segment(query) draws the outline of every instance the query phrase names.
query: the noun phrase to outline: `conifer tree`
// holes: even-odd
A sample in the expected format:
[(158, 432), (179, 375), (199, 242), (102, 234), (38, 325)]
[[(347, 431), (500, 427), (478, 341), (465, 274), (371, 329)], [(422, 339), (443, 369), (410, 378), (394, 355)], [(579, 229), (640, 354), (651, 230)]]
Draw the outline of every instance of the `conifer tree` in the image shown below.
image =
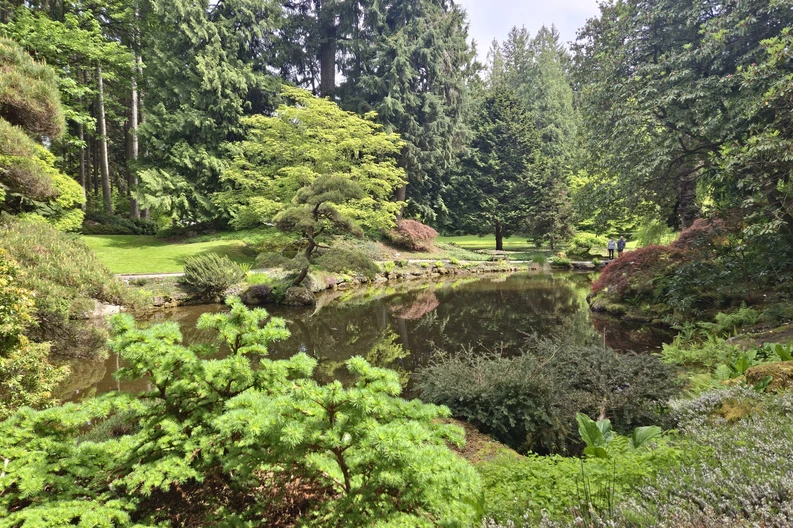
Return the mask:
[(270, 34), (276, 26), (280, 9), (275, 0), (259, 1), (239, 0), (210, 3), (205, 0), (197, 3), (184, 0), (167, 0), (149, 5), (141, 14), (143, 18), (143, 61), (145, 65), (143, 120), (140, 131), (144, 154), (142, 164), (145, 168), (139, 172), (141, 190), (137, 196), (145, 206), (158, 207), (187, 222), (215, 220), (218, 214), (211, 200), (211, 194), (221, 190), (220, 177), (226, 167), (226, 148), (229, 142), (242, 139), (245, 133), (239, 120), (246, 115), (269, 109), (276, 86), (261, 60), (268, 55)]
[(464, 158), (461, 169), (453, 176), (447, 200), (453, 203), (458, 219), (458, 227), (470, 233), (495, 234), (497, 250), (503, 250), (503, 238), (526, 229), (527, 221), (536, 211), (542, 197), (542, 173), (544, 161), (541, 154), (541, 142), (525, 104), (513, 90), (501, 83), (489, 91), (482, 102), (473, 122), (473, 137), (470, 154)]

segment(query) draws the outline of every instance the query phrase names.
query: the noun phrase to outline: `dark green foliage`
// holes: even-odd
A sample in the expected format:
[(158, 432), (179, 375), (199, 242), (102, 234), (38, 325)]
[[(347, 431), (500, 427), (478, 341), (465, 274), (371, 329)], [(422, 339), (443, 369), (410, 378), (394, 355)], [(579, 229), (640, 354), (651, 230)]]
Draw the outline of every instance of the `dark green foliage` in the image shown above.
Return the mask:
[(363, 253), (358, 251), (336, 248), (332, 248), (317, 259), (317, 264), (326, 270), (337, 273), (346, 273), (359, 274), (371, 280), (379, 271), (378, 265)]
[(347, 389), (337, 381), (324, 386), (311, 379), (317, 362), (303, 353), (284, 361), (266, 358), (269, 343), (288, 337), (284, 321), (259, 310), (250, 311), (234, 300), (229, 313), (203, 314), (198, 328), (218, 331), (218, 344), (227, 347), (231, 354), (221, 359), (201, 359), (218, 348), (204, 345), (184, 347), (176, 323), (159, 324), (142, 331), (127, 314), (111, 320), (115, 337), (111, 346), (129, 365), (118, 374), (125, 379), (147, 377), (152, 388), (138, 397), (118, 393), (42, 412), (23, 411), (0, 425), (0, 450), (9, 460), (0, 488), (0, 513), (12, 526), (19, 523), (88, 522), (96, 518), (119, 525), (168, 523), (207, 525), (307, 525), (349, 527), (402, 526), (429, 527), (438, 525), (463, 528), (476, 522), (481, 487), (475, 470), (446, 447), (445, 441), (461, 442), (461, 430), (438, 422), (448, 410), (399, 398), (401, 390), (397, 373), (372, 367), (360, 357), (346, 362), (354, 380)]
[(480, 425), (487, 431), (514, 448), (544, 453), (566, 451), (580, 446), (575, 419), (575, 412), (612, 417), (624, 432), (637, 426), (657, 423), (660, 419), (660, 411), (669, 397), (677, 392), (673, 370), (654, 358), (629, 354), (620, 354), (596, 345), (588, 346), (574, 345), (563, 340), (534, 339), (522, 354), (515, 357), (489, 356), (467, 351), (453, 356), (445, 355), (419, 372), (417, 384), (423, 398), (436, 403), (448, 405), (454, 415)]
[(525, 228), (526, 222), (542, 198), (537, 192), (541, 160), (540, 141), (525, 104), (512, 90), (501, 84), (489, 91), (477, 111), (473, 127), (474, 131), (470, 155), (464, 159), (460, 171), (453, 176), (447, 201), (454, 204), (455, 213), (459, 220), (459, 228), (472, 233), (483, 234), (496, 233), (496, 249), (503, 250), (503, 238)]
[(0, 245), (24, 270), (20, 285), (37, 293), (35, 299), (37, 325), (29, 331), (30, 337), (37, 341), (49, 341), (57, 355), (81, 356), (97, 354), (104, 345), (105, 334), (99, 328), (79, 320), (94, 310), (95, 300), (112, 304), (138, 305), (143, 303), (141, 298), (119, 281), (96, 258), (89, 248), (74, 238), (59, 231), (45, 223), (20, 221), (13, 221), (0, 225)]
[(211, 200), (211, 194), (222, 189), (221, 175), (227, 166), (228, 143), (244, 138), (243, 117), (272, 109), (277, 83), (266, 71), (262, 58), (267, 55), (272, 32), (279, 24), (280, 7), (276, 1), (242, 1), (230, 3), (188, 2), (181, 0), (148, 3), (148, 9), (142, 13), (145, 23), (142, 39), (146, 75), (142, 89), (145, 93), (143, 121), (141, 135), (145, 151), (139, 196), (143, 205), (150, 205), (175, 213), (183, 222), (214, 220), (220, 215)]
[(118, 215), (109, 215), (102, 212), (100, 213), (90, 213), (86, 215), (81, 231), (86, 235), (155, 235), (158, 231), (156, 223), (142, 219), (133, 219)]
[(190, 289), (202, 298), (209, 299), (216, 299), (231, 287), (245, 280), (250, 267), (231, 261), (228, 257), (219, 255), (215, 253), (208, 253), (186, 259), (182, 281)]

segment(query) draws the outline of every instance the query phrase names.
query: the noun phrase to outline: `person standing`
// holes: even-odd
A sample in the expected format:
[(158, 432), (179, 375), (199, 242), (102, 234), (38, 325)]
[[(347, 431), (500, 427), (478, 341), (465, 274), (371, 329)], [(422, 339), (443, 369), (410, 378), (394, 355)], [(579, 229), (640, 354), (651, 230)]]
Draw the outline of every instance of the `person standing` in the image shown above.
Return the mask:
[(616, 247), (616, 243), (614, 239), (614, 237), (611, 237), (609, 241), (607, 247), (610, 261), (614, 259), (614, 254)]
[(617, 242), (617, 246), (618, 258), (622, 257), (623, 252), (626, 246), (626, 241), (624, 238), (624, 236), (620, 236), (619, 240)]

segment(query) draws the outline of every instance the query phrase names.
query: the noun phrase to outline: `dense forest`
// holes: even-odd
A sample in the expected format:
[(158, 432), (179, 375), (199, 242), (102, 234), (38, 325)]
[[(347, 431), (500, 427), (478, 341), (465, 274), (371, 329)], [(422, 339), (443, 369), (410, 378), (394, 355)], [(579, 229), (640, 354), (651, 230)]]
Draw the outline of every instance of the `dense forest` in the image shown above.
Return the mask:
[[(793, 357), (793, 7), (788, 0), (607, 0), (569, 43), (552, 24), (533, 33), (516, 24), (503, 41), (473, 42), (467, 12), (453, 0), (0, 0), (0, 527), (69, 526), (533, 526), (640, 527), (793, 526), (792, 404)], [(544, 302), (543, 325), (570, 324), (556, 335), (515, 327), (508, 344), (521, 352), (504, 354), (505, 333), (488, 326), (481, 306), (467, 312), (472, 324), (452, 330), (457, 311), (444, 311), (453, 350), (436, 350), (412, 373), (403, 369), (408, 325), (438, 311), (449, 290), (367, 290), (361, 298), (380, 297), (376, 337), (359, 338), (361, 322), (345, 322), (346, 343), (329, 337), (337, 324), (314, 295), (331, 289), (358, 320), (368, 317), (362, 301), (340, 287), (520, 270), (541, 273), (575, 268), (586, 271), (544, 293), (522, 290), (520, 306)], [(140, 395), (119, 391), (62, 404), (56, 396), (75, 365), (109, 357), (117, 357), (116, 380), (147, 380)], [(608, 347), (606, 331), (576, 315), (579, 284), (585, 284), (586, 310), (675, 334), (650, 354)], [(129, 314), (112, 315), (105, 326), (85, 321), (121, 311), (141, 313), (178, 303), (226, 303), (197, 320), (208, 342), (189, 343), (176, 321), (141, 325)], [(157, 260), (154, 253), (232, 240), (242, 245), (223, 254), (198, 248), (179, 259), (180, 278), (118, 279), (129, 260)], [(312, 305), (311, 340), (328, 351), (304, 350), (283, 360), (268, 356), (291, 338), (286, 319), (270, 316), (260, 304)], [(494, 304), (503, 323), (520, 326), (503, 290), (470, 289), (468, 304)], [(500, 334), (500, 352), (472, 346), (482, 334)], [(460, 245), (469, 237), (487, 237), (493, 247), (476, 252)], [(324, 365), (321, 358), (347, 346), (356, 356)], [(141, 258), (123, 252), (143, 240), (155, 248)], [(111, 244), (102, 259), (86, 244)], [(389, 316), (399, 319), (398, 334), (387, 326)]]

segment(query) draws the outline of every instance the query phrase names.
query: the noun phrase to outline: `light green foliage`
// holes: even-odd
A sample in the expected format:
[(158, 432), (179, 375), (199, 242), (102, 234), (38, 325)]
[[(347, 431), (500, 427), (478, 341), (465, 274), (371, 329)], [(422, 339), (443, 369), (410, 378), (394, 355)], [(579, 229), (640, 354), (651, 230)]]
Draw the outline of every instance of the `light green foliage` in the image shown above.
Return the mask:
[(24, 333), (34, 321), (34, 298), (33, 293), (19, 286), (19, 267), (7, 258), (4, 250), (0, 249), (0, 421), (22, 406), (43, 407), (51, 402), (53, 390), (68, 373), (68, 369), (54, 367), (48, 361), (49, 345), (30, 343)]
[(590, 233), (581, 232), (574, 235), (570, 241), (567, 250), (567, 254), (588, 256), (592, 249), (605, 249), (607, 245), (608, 239), (604, 236), (600, 236)]
[(35, 292), (36, 319), (39, 324), (29, 330), (30, 337), (37, 341), (51, 341), (55, 353), (76, 356), (95, 354), (104, 344), (104, 334), (99, 328), (78, 320), (86, 312), (91, 312), (94, 307), (94, 299), (111, 304), (141, 305), (145, 300), (115, 278), (112, 273), (99, 262), (94, 254), (85, 244), (41, 221), (36, 222), (17, 220), (0, 225), (0, 246), (24, 270), (20, 285)]
[(699, 322), (698, 325), (712, 335), (729, 337), (738, 334), (740, 330), (749, 328), (757, 324), (760, 318), (760, 313), (744, 303), (739, 309), (732, 312), (726, 313), (720, 312), (715, 317), (715, 322), (711, 323), (705, 322)]
[[(401, 390), (397, 373), (372, 367), (362, 358), (349, 359), (347, 367), (356, 380), (347, 388), (337, 381), (323, 386), (311, 378), (317, 361), (301, 353), (285, 361), (266, 358), (269, 343), (288, 337), (283, 319), (271, 318), (263, 309), (249, 310), (235, 299), (227, 313), (203, 314), (197, 327), (218, 332), (217, 344), (227, 347), (231, 354), (222, 359), (201, 359), (218, 349), (205, 345), (183, 346), (177, 324), (170, 322), (139, 330), (129, 315), (114, 316), (112, 347), (129, 365), (118, 373), (122, 379), (148, 377), (152, 389), (135, 398), (119, 393), (42, 412), (25, 411), (0, 424), (0, 452), (10, 459), (0, 484), (0, 512), (12, 525), (26, 518), (90, 523), (99, 514), (121, 526), (130, 524), (131, 515), (146, 525), (168, 522), (176, 511), (189, 515), (196, 524), (269, 524), (282, 514), (282, 494), (298, 483), (312, 498), (303, 509), (291, 510), (290, 523), (344, 527), (373, 526), (468, 526), (476, 520), (481, 484), (474, 469), (445, 446), (447, 441), (462, 443), (461, 429), (437, 422), (449, 412), (443, 408), (398, 398)], [(80, 441), (85, 425), (115, 415), (134, 425), (107, 439), (95, 434), (90, 441)], [(158, 501), (177, 489), (202, 502)], [(182, 508), (191, 503), (189, 514)]]
[(397, 263), (393, 261), (389, 261), (382, 264), (382, 268), (385, 274), (388, 275), (393, 271), (397, 264)]
[(451, 257), (449, 260), (450, 263), (455, 266), (459, 266), (460, 265), (460, 261), (457, 258)]
[(267, 222), (286, 210), (301, 190), (321, 178), (347, 181), (359, 189), (359, 195), (340, 196), (338, 200), (330, 200), (342, 215), (350, 218), (366, 229), (388, 229), (394, 225), (394, 217), (401, 209), (401, 203), (391, 201), (394, 189), (403, 184), (405, 173), (397, 165), (396, 157), (403, 145), (397, 134), (385, 132), (374, 120), (374, 115), (362, 117), (343, 111), (332, 101), (317, 98), (305, 91), (284, 86), (282, 96), (292, 103), (280, 106), (273, 117), (253, 116), (244, 121), (248, 129), (247, 139), (234, 147), (234, 161), (223, 178), (235, 188), (215, 195), (214, 201), (231, 215), (233, 224), (240, 228)]
[(613, 461), (594, 457), (582, 459), (573, 457), (529, 455), (519, 459), (504, 456), (478, 465), (477, 470), (482, 476), (485, 488), (485, 517), (506, 525), (510, 520), (516, 528), (529, 528), (538, 526), (543, 515), (554, 521), (572, 521), (572, 512), (587, 509), (582, 491), (586, 482), (613, 484), (614, 499), (619, 499), (632, 496), (637, 487), (651, 480), (659, 472), (677, 465), (681, 457), (679, 450), (671, 446), (669, 440), (659, 439), (653, 449), (628, 450), (615, 465)]
[(14, 213), (24, 212), (44, 217), (62, 231), (74, 231), (81, 225), (83, 214), (76, 207), (84, 202), (80, 186), (55, 168), (55, 156), (39, 143), (44, 137), (55, 141), (65, 130), (64, 116), (56, 84), (56, 78), (53, 70), (47, 66), (36, 62), (15, 42), (0, 38), (0, 68), (4, 72), (0, 84), (0, 206)]
[(612, 430), (610, 420), (606, 419), (595, 421), (582, 413), (576, 413), (576, 419), (578, 426), (579, 434), (586, 445), (584, 455), (606, 459), (622, 455), (631, 450), (638, 450), (649, 441), (661, 434), (662, 430), (657, 426), (644, 426), (635, 428), (631, 435), (627, 437), (617, 434)]
[(789, 344), (785, 345), (777, 343), (771, 344), (768, 343), (763, 345), (763, 349), (767, 355), (770, 355), (769, 352), (774, 354), (778, 357), (780, 361), (793, 361), (793, 345)]
[(430, 263), (426, 262), (422, 262), (421, 261), (420, 266), (425, 269), (429, 269), (430, 267)]
[(444, 267), (444, 263), (441, 261), (436, 261), (433, 266), (437, 269), (440, 269)]
[[(340, 248), (332, 248), (317, 259), (317, 264), (328, 271), (339, 273), (360, 274), (371, 280), (379, 271), (377, 265), (363, 253), (351, 250)], [(387, 264), (391, 264), (390, 269), (393, 269), (393, 263), (385, 263), (386, 272), (390, 271)]]
[(203, 255), (199, 255), (186, 259), (182, 281), (192, 290), (204, 298), (216, 298), (229, 288), (243, 281), (250, 270), (250, 266), (233, 262), (227, 257), (210, 253)]
[(639, 225), (636, 233), (636, 237), (639, 247), (644, 247), (652, 245), (668, 244), (674, 240), (675, 234), (672, 228), (668, 226), (665, 222), (658, 219), (646, 218), (639, 222)]

